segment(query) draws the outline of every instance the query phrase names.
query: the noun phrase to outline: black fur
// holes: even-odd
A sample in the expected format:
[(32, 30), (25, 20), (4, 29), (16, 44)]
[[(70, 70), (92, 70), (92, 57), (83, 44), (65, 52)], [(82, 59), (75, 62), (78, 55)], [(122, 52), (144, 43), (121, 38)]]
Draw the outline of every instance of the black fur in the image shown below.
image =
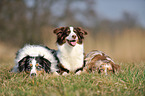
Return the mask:
[(28, 61), (29, 61), (30, 56), (27, 56), (25, 57), (21, 60), (18, 62), (18, 66), (19, 72), (25, 71), (29, 63)]
[(46, 73), (48, 73), (52, 70), (50, 68), (51, 66), (51, 62), (43, 57), (44, 56), (38, 56), (37, 58), (36, 56), (36, 61), (42, 66)]
[(39, 63), (45, 71), (47, 73), (48, 73), (52, 70), (50, 69), (51, 65), (51, 62), (43, 57), (43, 56), (32, 57), (28, 55), (29, 56), (24, 57), (23, 59), (18, 62), (18, 66), (19, 72), (26, 71), (30, 69), (29, 67), (30, 59), (33, 58), (38, 62), (36, 63)]

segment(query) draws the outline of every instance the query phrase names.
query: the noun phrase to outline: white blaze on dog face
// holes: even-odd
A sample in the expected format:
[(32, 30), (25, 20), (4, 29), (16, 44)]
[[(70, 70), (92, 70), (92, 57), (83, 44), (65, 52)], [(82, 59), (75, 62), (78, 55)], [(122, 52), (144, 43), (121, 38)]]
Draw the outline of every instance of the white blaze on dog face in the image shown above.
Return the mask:
[(59, 27), (61, 28), (56, 28), (54, 31), (54, 32), (57, 36), (57, 41), (56, 41), (59, 46), (60, 44), (60, 46), (66, 43), (71, 46), (73, 47), (77, 44), (83, 44), (84, 35), (87, 35), (87, 32), (81, 28), (79, 27), (73, 28), (75, 27)]
[(73, 27), (69, 27), (70, 29), (70, 34), (66, 37), (67, 43), (71, 45), (71, 46), (75, 46), (78, 40), (78, 36), (77, 35), (74, 31), (74, 28)]
[(36, 70), (36, 63), (37, 63), (35, 59), (32, 59), (31, 63), (32, 65), (32, 70), (31, 68), (30, 77), (33, 73), (33, 75), (37, 75)]
[(113, 71), (113, 69), (111, 65), (112, 64), (106, 63), (104, 63), (100, 65), (99, 69), (101, 73), (105, 73), (105, 75), (108, 75), (108, 72)]
[[(43, 74), (45, 70), (46, 69), (47, 71), (46, 72), (48, 72), (49, 68), (48, 71), (45, 67), (44, 69), (44, 65), (45, 66), (42, 61), (39, 61), (40, 60), (40, 57), (34, 58), (36, 57), (31, 57), (33, 58), (29, 58), (29, 61), (25, 71), (26, 73), (30, 74), (31, 78), (33, 76), (38, 76), (39, 74)], [(41, 59), (42, 59), (42, 58), (41, 57)], [(39, 59), (39, 60), (38, 60), (38, 59)]]
[(111, 71), (112, 71), (112, 66), (110, 64), (106, 64), (105, 67), (105, 71), (104, 69), (105, 75), (108, 75), (108, 72)]

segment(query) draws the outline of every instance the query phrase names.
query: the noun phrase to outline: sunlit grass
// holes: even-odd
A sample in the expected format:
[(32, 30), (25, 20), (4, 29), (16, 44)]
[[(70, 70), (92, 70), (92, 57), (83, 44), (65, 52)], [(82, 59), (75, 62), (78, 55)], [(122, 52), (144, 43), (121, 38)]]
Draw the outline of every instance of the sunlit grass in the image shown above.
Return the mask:
[(117, 95), (122, 96), (126, 95), (126, 96), (130, 95), (131, 96), (137, 96), (135, 95), (141, 96), (145, 95), (145, 64), (144, 62), (138, 63), (119, 63), (121, 67), (121, 72), (117, 74), (108, 75), (108, 76), (97, 74), (99, 73), (94, 73), (77, 75), (73, 75), (73, 74), (66, 76), (55, 76), (47, 74), (41, 75), (39, 77), (31, 79), (28, 74), (22, 73), (10, 73), (9, 70), (12, 66), (9, 66), (9, 63), (3, 62), (1, 62), (0, 79), (0, 95), (12, 95), (10, 96), (17, 95), (38, 95), (42, 96), (45, 95), (53, 96), (51, 95), (64, 96), (84, 96), (103, 95), (112, 95), (116, 96)]
[[(91, 36), (90, 32), (89, 35), (85, 37), (84, 48), (85, 46), (85, 52), (86, 54), (92, 50), (99, 50), (104, 52), (112, 58), (116, 62), (121, 66), (121, 70), (120, 73), (107, 76), (98, 74), (99, 73), (82, 74), (78, 76), (79, 75), (73, 75), (73, 74), (66, 76), (54, 76), (47, 74), (42, 75), (36, 78), (31, 79), (28, 74), (22, 73), (10, 73), (9, 71), (14, 65), (14, 59), (16, 51), (20, 48), (11, 47), (4, 43), (0, 43), (0, 96), (5, 95), (3, 96), (37, 95), (42, 96), (46, 95), (51, 96), (86, 96), (103, 95), (107, 96), (110, 95), (129, 96), (127, 95), (134, 96), (145, 96), (145, 58), (145, 49), (144, 51), (145, 45), (145, 31), (140, 29), (125, 29), (121, 32), (116, 32), (113, 36), (109, 33), (99, 32), (94, 36), (95, 38), (91, 37)], [(53, 33), (53, 28), (49, 29), (45, 28), (42, 31), (43, 40), (44, 44), (51, 48), (57, 49), (55, 42), (56, 41), (56, 37)]]

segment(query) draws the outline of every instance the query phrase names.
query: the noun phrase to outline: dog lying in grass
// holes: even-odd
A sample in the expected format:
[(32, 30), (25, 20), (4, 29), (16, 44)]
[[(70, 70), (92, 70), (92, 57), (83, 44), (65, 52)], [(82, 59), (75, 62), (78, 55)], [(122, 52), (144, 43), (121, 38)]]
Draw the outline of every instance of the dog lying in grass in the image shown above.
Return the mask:
[(90, 52), (86, 55), (85, 60), (86, 64), (83, 70), (86, 72), (95, 72), (97, 71), (99, 73), (103, 74), (103, 73), (107, 75), (111, 73), (115, 73), (119, 71), (120, 70), (120, 66), (118, 64), (114, 64), (116, 63), (107, 55), (101, 51), (95, 50)]
[(21, 72), (25, 71), (26, 73), (30, 74), (30, 77), (34, 76), (38, 76), (39, 74), (43, 74), (44, 72), (47, 73), (56, 73), (54, 72), (58, 71), (58, 67), (57, 66), (58, 60), (55, 54), (55, 50), (51, 49), (48, 48), (48, 47), (40, 45), (25, 45), (24, 47), (19, 50), (18, 51), (16, 55), (15, 62), (16, 65), (13, 68), (11, 72)]

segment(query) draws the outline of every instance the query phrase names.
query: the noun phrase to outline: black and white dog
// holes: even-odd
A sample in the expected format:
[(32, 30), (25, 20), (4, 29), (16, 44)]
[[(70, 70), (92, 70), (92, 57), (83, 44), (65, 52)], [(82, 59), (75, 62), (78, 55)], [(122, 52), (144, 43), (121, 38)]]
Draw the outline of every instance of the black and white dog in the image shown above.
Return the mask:
[(81, 28), (79, 27), (76, 28), (72, 27), (59, 27), (61, 28), (56, 28), (54, 31), (54, 32), (57, 36), (57, 48), (58, 46), (57, 57), (59, 58), (60, 64), (59, 63), (60, 72), (63, 76), (64, 73), (64, 75), (70, 72), (77, 73), (75, 74), (80, 74), (81, 71), (79, 70), (82, 70), (84, 66), (84, 48), (83, 43), (84, 35), (87, 35), (87, 32)]
[(20, 72), (25, 71), (25, 72), (30, 74), (30, 76), (38, 76), (40, 74), (45, 72), (48, 73), (53, 72), (51, 73), (58, 71), (58, 65), (57, 67), (58, 61), (58, 60), (56, 56), (56, 51), (52, 49), (47, 48), (49, 47), (38, 45), (26, 45), (18, 51), (16, 55), (15, 61), (15, 65), (16, 64), (12, 70), (12, 72)]

